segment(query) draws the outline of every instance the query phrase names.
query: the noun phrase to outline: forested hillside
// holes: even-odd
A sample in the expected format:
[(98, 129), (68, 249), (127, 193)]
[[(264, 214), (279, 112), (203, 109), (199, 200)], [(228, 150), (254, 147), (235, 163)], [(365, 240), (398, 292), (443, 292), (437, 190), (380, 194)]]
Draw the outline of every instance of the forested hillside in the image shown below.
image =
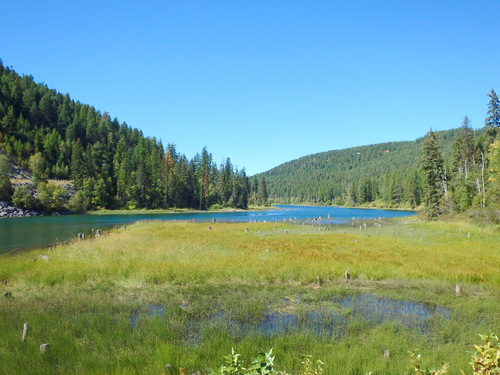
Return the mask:
[[(72, 180), (77, 193), (73, 203), (84, 208), (154, 208), (187, 207), (202, 209), (215, 205), (246, 208), (248, 204), (250, 185), (244, 169), (239, 170), (233, 166), (229, 158), (220, 167), (212, 160), (212, 156), (205, 148), (191, 160), (177, 150), (174, 144), (164, 145), (158, 139), (144, 136), (140, 130), (129, 126), (87, 104), (72, 100), (69, 94), (63, 95), (43, 84), (35, 83), (33, 76), (20, 76), (11, 68), (5, 67), (0, 59), (0, 153), (6, 155), (33, 173), (33, 182), (39, 190), (49, 190), (51, 197), (62, 194), (56, 186), (46, 184), (47, 179), (63, 179)], [(12, 199), (21, 205), (28, 206), (37, 204), (28, 195), (29, 188), (15, 190)], [(9, 164), (4, 160), (2, 168), (3, 174), (0, 191), (0, 199), (9, 199), (13, 191), (5, 177)], [(56, 201), (45, 205), (48, 209), (56, 210), (62, 203)]]
[(428, 215), (433, 217), (445, 212), (462, 211), (473, 208), (497, 207), (499, 201), (498, 154), (498, 132), (500, 124), (500, 104), (495, 91), (491, 90), (484, 127), (473, 131), (466, 115), (460, 128), (439, 132), (430, 131), (427, 135), (412, 142), (392, 142), (325, 152), (307, 156), (285, 163), (262, 174), (266, 181), (269, 197), (272, 202), (348, 205), (352, 206), (366, 205), (373, 206), (414, 208), (420, 206), (428, 209), (435, 207)]
[[(283, 164), (263, 174), (266, 178), (269, 196), (273, 200), (280, 200), (284, 202), (298, 202), (327, 203), (334, 199), (339, 204), (343, 204), (349, 190), (353, 198), (359, 203), (369, 202), (380, 198), (384, 195), (394, 195), (397, 204), (404, 197), (398, 197), (403, 191), (388, 191), (394, 188), (394, 184), (404, 184), (406, 176), (411, 174), (418, 169), (422, 148), (423, 137), (411, 142), (391, 142), (357, 147), (341, 150), (330, 151), (306, 156)], [(454, 137), (457, 133), (456, 129), (440, 133), (445, 156), (450, 156)]]
[[(473, 208), (498, 207), (500, 190), (500, 102), (494, 90), (490, 91), (484, 128), (473, 131), (466, 116), (460, 128), (442, 132), (432, 132), (413, 142), (392, 142), (314, 154), (286, 163), (249, 180), (244, 169), (239, 170), (233, 166), (229, 158), (218, 167), (206, 148), (190, 160), (176, 149), (175, 144), (164, 145), (154, 137), (145, 137), (142, 132), (87, 104), (82, 103), (34, 81), (33, 76), (20, 76), (11, 68), (5, 67), (0, 59), (0, 200), (10, 199), (18, 206), (53, 211), (68, 207), (74, 211), (99, 208), (160, 208), (183, 207), (202, 209), (227, 206), (245, 208), (250, 204), (266, 204), (269, 198), (276, 203), (300, 203), (350, 205), (372, 205), (388, 207), (424, 207), (431, 218), (446, 212), (463, 211)], [(11, 160), (31, 171), (33, 186), (13, 186), (8, 176)], [(76, 192), (69, 203), (62, 198), (65, 193), (60, 186), (47, 182), (48, 178), (70, 180)]]

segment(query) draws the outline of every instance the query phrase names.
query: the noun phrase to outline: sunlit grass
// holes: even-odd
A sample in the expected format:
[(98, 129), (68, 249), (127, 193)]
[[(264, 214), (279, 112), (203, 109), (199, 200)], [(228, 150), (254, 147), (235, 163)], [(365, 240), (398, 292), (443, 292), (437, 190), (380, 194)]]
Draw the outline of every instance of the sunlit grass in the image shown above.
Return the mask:
[[(467, 367), (468, 353), (478, 334), (500, 327), (500, 251), (497, 232), (492, 228), (480, 228), (465, 224), (419, 222), (405, 219), (376, 226), (372, 222), (330, 227), (286, 223), (206, 224), (187, 222), (158, 222), (140, 223), (108, 233), (101, 238), (75, 242), (68, 245), (0, 257), (0, 280), (7, 280), (7, 285), (0, 285), (2, 295), (8, 291), (13, 297), (3, 297), (0, 306), (0, 356), (7, 365), (0, 367), (0, 374), (109, 373), (161, 373), (167, 363), (194, 371), (217, 366), (233, 345), (248, 355), (274, 347), (279, 367), (295, 372), (300, 366), (300, 355), (310, 353), (326, 361), (326, 374), (364, 373), (369, 370), (380, 373), (403, 373), (409, 366), (407, 351), (419, 347), (429, 362), (439, 365), (441, 360), (449, 361), (455, 371)], [(429, 332), (416, 332), (396, 322), (373, 325), (355, 318), (348, 310), (340, 310), (335, 301), (345, 296), (362, 293), (444, 307), (454, 313), (447, 320), (433, 318), (428, 324)], [(221, 316), (239, 324), (257, 323), (269, 312), (306, 316), (309, 311), (340, 312), (350, 319), (342, 336), (337, 338), (316, 336), (301, 331), (269, 337), (258, 333), (239, 335), (217, 320), (198, 327), (192, 325)], [(23, 322), (30, 322), (30, 332), (25, 343), (19, 342)], [(37, 349), (42, 342), (51, 342), (50, 352), (42, 357)], [(456, 283), (462, 284), (463, 295), (457, 298), (454, 293)], [(385, 361), (380, 353), (391, 348), (391, 361)], [(350, 268), (351, 279), (346, 283), (343, 275)], [(133, 326), (130, 319), (138, 316), (137, 324)], [(155, 314), (155, 306), (162, 311)]]
[[(49, 284), (97, 282), (112, 278), (114, 282), (142, 282), (154, 279), (158, 281), (203, 282), (209, 279), (226, 281), (230, 279), (252, 282), (314, 282), (319, 275), (324, 282), (340, 280), (348, 267), (354, 280), (379, 280), (418, 279), (479, 284), (498, 288), (500, 284), (500, 251), (496, 233), (472, 228), (461, 231), (446, 224), (433, 225), (417, 223), (400, 227), (388, 233), (381, 228), (362, 230), (335, 230), (316, 232), (316, 228), (265, 223), (251, 224), (248, 232), (239, 224), (217, 224), (208, 229), (206, 224), (157, 222), (151, 223), (140, 223), (99, 239), (76, 242), (66, 247), (53, 248), (51, 252), (32, 252), (9, 258), (9, 267), (1, 268), (0, 278), (15, 278), (31, 283)], [(41, 254), (49, 256), (49, 261), (37, 258)]]

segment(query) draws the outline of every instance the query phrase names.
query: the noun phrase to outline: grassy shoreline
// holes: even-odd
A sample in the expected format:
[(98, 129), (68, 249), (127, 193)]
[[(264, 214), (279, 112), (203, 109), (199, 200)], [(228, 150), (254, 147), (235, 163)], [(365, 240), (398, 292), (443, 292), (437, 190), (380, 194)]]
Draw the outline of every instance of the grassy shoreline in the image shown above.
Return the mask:
[(225, 208), (210, 210), (198, 210), (189, 208), (155, 209), (137, 209), (131, 210), (119, 209), (115, 210), (109, 209), (96, 210), (88, 211), (87, 214), (101, 215), (110, 214), (139, 214), (143, 213), (148, 214), (163, 214), (186, 213), (206, 213), (229, 212), (237, 212), (260, 211), (275, 209), (275, 208), (271, 206), (249, 206), (247, 210), (235, 208)]
[[(400, 219), (382, 223), (380, 227), (369, 221), (366, 229), (348, 225), (326, 227), (275, 223), (214, 224), (167, 222), (138, 223), (112, 232), (101, 238), (77, 242), (56, 248), (0, 257), (0, 280), (7, 280), (7, 285), (0, 284), (2, 295), (9, 292), (13, 297), (4, 297), (0, 309), (0, 355), (3, 359), (0, 374), (55, 374), (70, 373), (123, 374), (162, 373), (166, 364), (171, 364), (171, 375), (178, 374), (181, 366), (188, 373), (216, 368), (233, 346), (246, 357), (273, 347), (278, 368), (293, 372), (300, 369), (301, 354), (312, 354), (325, 362), (325, 374), (367, 373), (401, 374), (411, 366), (407, 351), (419, 348), (430, 367), (439, 367), (442, 361), (450, 361), (450, 374), (468, 368), (468, 352), (481, 334), (500, 328), (500, 250), (496, 228), (481, 228), (465, 223), (430, 223)], [(451, 311), (445, 319), (434, 313), (423, 320), (369, 322), (357, 315), (355, 308), (341, 305), (344, 297), (371, 295), (379, 301), (407, 301), (428, 307), (429, 311)], [(303, 330), (313, 313), (323, 316), (325, 326), (336, 313), (343, 318), (340, 335)], [(300, 327), (276, 334), (242, 328), (262, 326), (270, 318), (297, 317)], [(23, 322), (30, 322), (30, 331), (24, 344), (20, 340)], [(45, 342), (52, 344), (47, 355), (39, 355), (39, 345)], [(463, 296), (455, 297), (456, 283), (462, 284)], [(391, 349), (391, 361), (383, 359), (384, 349)], [(348, 267), (352, 276), (348, 283), (343, 276)]]

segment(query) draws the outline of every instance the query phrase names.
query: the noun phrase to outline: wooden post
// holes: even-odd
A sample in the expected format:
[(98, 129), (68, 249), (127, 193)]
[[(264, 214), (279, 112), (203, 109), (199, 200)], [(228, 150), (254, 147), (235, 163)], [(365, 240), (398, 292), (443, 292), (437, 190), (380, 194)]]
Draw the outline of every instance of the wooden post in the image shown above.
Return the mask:
[(28, 323), (24, 323), (23, 325), (23, 329), (21, 341), (24, 342), (26, 339), (28, 331), (29, 324)]
[(321, 287), (321, 280), (319, 276), (317, 276), (316, 284), (315, 288), (318, 289), (322, 288)]
[(462, 295), (461, 284), (456, 284), (455, 290), (455, 294), (458, 298), (459, 297)]
[(46, 353), (46, 352), (50, 346), (50, 343), (45, 343), (40, 345), (40, 353), (42, 354)]
[(350, 278), (350, 269), (347, 269), (345, 272), (344, 277), (346, 282), (348, 282)]
[(390, 350), (388, 349), (387, 348), (384, 352), (384, 358), (386, 359), (390, 359)]

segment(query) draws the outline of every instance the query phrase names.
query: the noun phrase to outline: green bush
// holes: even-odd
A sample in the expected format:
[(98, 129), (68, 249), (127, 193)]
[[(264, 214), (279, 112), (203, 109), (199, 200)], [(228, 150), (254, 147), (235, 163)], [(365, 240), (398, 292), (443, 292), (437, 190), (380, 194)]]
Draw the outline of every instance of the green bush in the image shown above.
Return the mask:
[(9, 178), (0, 176), (0, 200), (9, 200), (12, 194), (12, 186)]
[(25, 209), (37, 209), (37, 202), (35, 198), (32, 193), (33, 185), (23, 185), (25, 186), (20, 186), (16, 188), (12, 196), (12, 201), (15, 206)]
[(12, 186), (8, 175), (11, 171), (11, 166), (8, 157), (4, 155), (0, 154), (0, 200), (6, 200), (11, 198), (12, 192)]
[(79, 191), (74, 194), (71, 197), (68, 204), (68, 208), (71, 212), (76, 213), (82, 214), (86, 213), (88, 205), (88, 198), (86, 198), (82, 191)]
[(37, 187), (38, 194), (37, 199), (41, 208), (49, 212), (60, 211), (64, 210), (65, 205), (67, 201), (64, 197), (66, 195), (66, 191), (62, 186), (51, 183), (39, 183)]

